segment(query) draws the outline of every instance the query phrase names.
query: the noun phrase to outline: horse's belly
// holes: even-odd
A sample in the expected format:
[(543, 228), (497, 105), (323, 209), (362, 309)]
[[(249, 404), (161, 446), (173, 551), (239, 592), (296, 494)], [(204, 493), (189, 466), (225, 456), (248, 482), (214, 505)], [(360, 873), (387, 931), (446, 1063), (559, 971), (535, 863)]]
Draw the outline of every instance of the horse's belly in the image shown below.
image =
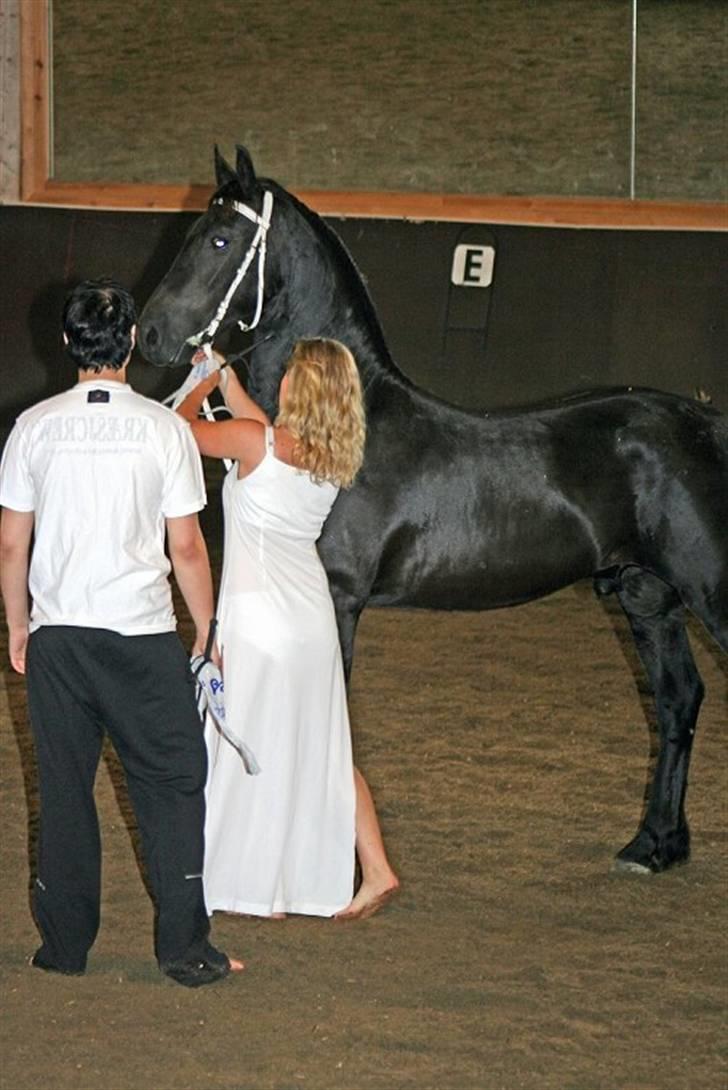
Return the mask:
[(384, 557), (369, 599), (372, 605), (398, 605), (419, 608), (460, 610), (480, 610), (515, 604), (545, 595), (591, 575), (599, 567), (597, 550), (587, 534), (562, 532), (557, 535), (541, 535), (534, 526), (532, 534), (523, 534), (518, 539), (495, 543), (486, 539), (472, 542), (470, 550), (464, 551), (449, 542), (440, 542), (438, 549), (423, 539), (416, 548), (396, 556)]
[(428, 580), (416, 585), (398, 587), (394, 586), (377, 588), (367, 602), (374, 606), (397, 606), (415, 608), (460, 611), (473, 611), (491, 609), (523, 603), (554, 592), (592, 574), (592, 570), (588, 565), (580, 570), (573, 570), (566, 574), (533, 570), (529, 578), (514, 578), (508, 575), (482, 573), (479, 577), (468, 579)]

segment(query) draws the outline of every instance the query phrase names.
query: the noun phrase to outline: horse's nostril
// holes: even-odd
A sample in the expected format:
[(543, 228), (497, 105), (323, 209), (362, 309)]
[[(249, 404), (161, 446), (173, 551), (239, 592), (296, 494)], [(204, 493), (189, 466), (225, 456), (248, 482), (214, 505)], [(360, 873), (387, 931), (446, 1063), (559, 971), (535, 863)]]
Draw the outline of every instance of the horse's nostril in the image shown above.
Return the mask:
[(157, 344), (159, 337), (158, 333), (155, 327), (151, 327), (145, 331), (143, 339), (149, 347), (153, 347)]

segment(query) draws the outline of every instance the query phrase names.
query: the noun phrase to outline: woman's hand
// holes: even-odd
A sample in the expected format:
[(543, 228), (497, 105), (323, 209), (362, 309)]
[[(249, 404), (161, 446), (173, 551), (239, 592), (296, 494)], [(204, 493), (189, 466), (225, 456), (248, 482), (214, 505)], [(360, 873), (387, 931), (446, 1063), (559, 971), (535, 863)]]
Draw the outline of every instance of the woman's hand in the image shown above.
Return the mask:
[(193, 390), (191, 394), (200, 397), (200, 404), (216, 388), (220, 385), (221, 379), (221, 372), (218, 369), (200, 382)]

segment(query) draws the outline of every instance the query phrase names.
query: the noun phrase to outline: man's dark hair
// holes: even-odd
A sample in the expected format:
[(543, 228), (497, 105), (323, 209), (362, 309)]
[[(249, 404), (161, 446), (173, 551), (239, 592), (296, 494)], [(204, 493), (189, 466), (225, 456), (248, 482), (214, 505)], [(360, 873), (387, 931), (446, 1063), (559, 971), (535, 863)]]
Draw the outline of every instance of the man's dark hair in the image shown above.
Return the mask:
[(66, 351), (79, 369), (98, 372), (104, 367), (119, 370), (131, 352), (132, 346), (132, 330), (136, 322), (136, 307), (131, 294), (119, 284), (109, 279), (87, 280), (78, 285), (66, 298), (62, 314), (63, 330), (67, 338)]

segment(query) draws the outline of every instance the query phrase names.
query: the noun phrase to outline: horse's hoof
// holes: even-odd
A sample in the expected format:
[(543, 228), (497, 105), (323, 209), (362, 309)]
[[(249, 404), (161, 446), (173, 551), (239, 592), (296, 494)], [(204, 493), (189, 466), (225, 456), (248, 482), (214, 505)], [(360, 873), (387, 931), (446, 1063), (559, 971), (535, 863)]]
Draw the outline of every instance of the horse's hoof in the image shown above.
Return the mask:
[(651, 875), (656, 873), (651, 867), (635, 860), (621, 859), (618, 855), (614, 861), (612, 867), (613, 871), (619, 873), (631, 873), (641, 875)]
[(641, 829), (637, 836), (617, 854), (614, 864), (615, 871), (641, 874), (655, 874), (660, 873), (674, 866), (686, 863), (689, 858), (689, 832), (686, 825), (675, 832), (659, 838), (647, 828)]

